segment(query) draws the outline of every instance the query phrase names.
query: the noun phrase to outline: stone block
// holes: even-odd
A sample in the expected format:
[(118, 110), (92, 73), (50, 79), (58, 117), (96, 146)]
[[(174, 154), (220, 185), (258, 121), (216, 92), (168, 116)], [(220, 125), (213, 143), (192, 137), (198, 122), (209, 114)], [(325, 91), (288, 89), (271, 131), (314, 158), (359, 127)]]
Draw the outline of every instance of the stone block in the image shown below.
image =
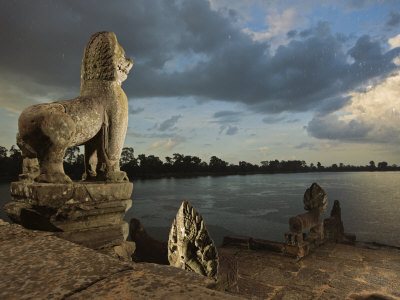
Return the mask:
[(11, 201), (4, 206), (4, 209), (8, 216), (14, 223), (21, 224), (21, 211), (24, 209), (29, 209), (33, 206), (32, 205), (26, 202), (22, 201)]
[(285, 255), (298, 258), (302, 258), (307, 255), (308, 255), (310, 248), (310, 246), (308, 242), (303, 242), (302, 244), (294, 246), (288, 245), (285, 246)]
[(313, 210), (303, 214), (292, 217), (289, 219), (289, 223), (290, 231), (295, 232), (302, 232), (308, 230), (312, 228), (321, 222), (320, 214), (318, 210), (316, 209)]
[(59, 235), (71, 241), (95, 248), (104, 247), (108, 245), (117, 245), (115, 241), (122, 241), (126, 239), (129, 229), (127, 223), (122, 221), (126, 212), (132, 205), (131, 195), (134, 184), (127, 182), (111, 183), (97, 182), (76, 182), (63, 184), (59, 183), (40, 183), (23, 181), (11, 183), (10, 190), (13, 200), (5, 206), (6, 212), (14, 222), (22, 225), (26, 228), (56, 232), (60, 231), (65, 233)]
[(118, 224), (100, 227), (79, 230), (71, 231), (60, 232), (56, 233), (57, 236), (72, 242), (94, 249), (98, 249), (120, 245), (126, 240), (129, 230), (129, 226), (127, 222), (122, 222)]
[(255, 250), (264, 250), (276, 252), (281, 253), (283, 253), (284, 249), (284, 245), (283, 243), (275, 242), (267, 240), (257, 239), (251, 239), (250, 244), (250, 249)]
[(293, 246), (304, 243), (303, 242), (303, 233), (293, 232), (289, 232), (285, 233), (285, 243), (288, 245)]
[(250, 249), (250, 244), (252, 239), (251, 237), (243, 236), (225, 236), (223, 240), (222, 247), (227, 246), (232, 247), (230, 246), (241, 248)]

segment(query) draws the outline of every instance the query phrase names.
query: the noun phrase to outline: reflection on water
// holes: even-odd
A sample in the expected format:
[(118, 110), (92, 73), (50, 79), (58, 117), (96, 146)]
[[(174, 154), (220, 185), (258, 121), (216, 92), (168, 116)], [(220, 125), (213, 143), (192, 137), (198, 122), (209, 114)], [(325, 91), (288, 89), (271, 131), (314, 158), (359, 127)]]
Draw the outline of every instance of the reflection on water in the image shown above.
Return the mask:
[[(373, 241), (400, 246), (400, 237), (397, 233), (399, 228), (400, 204), (400, 172), (349, 172), (347, 173), (314, 173), (207, 177), (176, 179), (160, 179), (134, 182), (133, 205), (126, 217), (127, 222), (133, 217), (140, 219), (149, 233), (166, 240), (173, 219), (182, 201), (186, 199), (191, 201), (195, 208), (203, 217), (210, 232), (217, 244), (221, 243), (223, 235), (230, 234), (246, 235), (283, 242), (284, 234), (288, 229), (288, 218), (304, 212), (302, 199), (304, 192), (313, 182), (317, 182), (328, 194), (329, 204), (327, 215), (330, 211), (334, 200), (338, 199), (341, 203), (343, 220), (346, 231), (355, 233), (358, 240)], [(9, 201), (8, 185), (0, 184), (1, 204)], [(0, 218), (5, 218), (4, 212), (0, 211)]]

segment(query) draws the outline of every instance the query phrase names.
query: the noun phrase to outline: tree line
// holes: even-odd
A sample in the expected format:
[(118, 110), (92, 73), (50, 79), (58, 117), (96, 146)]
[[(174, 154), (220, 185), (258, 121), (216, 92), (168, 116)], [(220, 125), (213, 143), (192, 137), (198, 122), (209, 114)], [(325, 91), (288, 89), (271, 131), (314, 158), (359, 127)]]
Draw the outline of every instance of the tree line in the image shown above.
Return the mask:
[[(363, 166), (344, 165), (344, 163), (334, 164), (330, 166), (323, 166), (319, 161), (315, 166), (312, 162), (308, 165), (304, 160), (280, 160), (261, 161), (260, 164), (253, 164), (245, 161), (241, 161), (237, 164), (231, 164), (215, 156), (211, 157), (208, 163), (195, 156), (174, 153), (172, 157), (167, 156), (163, 162), (158, 156), (141, 154), (135, 156), (133, 147), (126, 147), (122, 150), (120, 162), (121, 170), (127, 172), (128, 176), (131, 180), (138, 178), (180, 177), (210, 175), (256, 174), (283, 173), (314, 172), (333, 172), (356, 171), (399, 171), (400, 167), (394, 164), (390, 165), (384, 161), (376, 163), (372, 161)], [(22, 156), (20, 150), (14, 145), (8, 150), (6, 147), (0, 146), (0, 181), (9, 181), (18, 180), (18, 175), (22, 173)], [(75, 146), (67, 149), (64, 158), (64, 171), (74, 180), (80, 180), (84, 171), (84, 156), (80, 152), (80, 148)]]

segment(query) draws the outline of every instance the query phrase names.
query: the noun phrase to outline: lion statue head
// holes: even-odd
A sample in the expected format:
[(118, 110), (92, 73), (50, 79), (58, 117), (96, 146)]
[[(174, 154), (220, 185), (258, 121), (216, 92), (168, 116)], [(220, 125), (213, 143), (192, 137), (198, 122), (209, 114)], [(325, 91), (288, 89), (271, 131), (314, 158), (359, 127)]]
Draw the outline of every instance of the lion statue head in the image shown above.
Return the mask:
[(85, 48), (82, 62), (81, 75), (81, 79), (83, 82), (92, 80), (113, 81), (120, 83), (126, 80), (128, 73), (133, 65), (133, 60), (125, 58), (125, 52), (118, 42), (116, 36), (113, 32), (108, 32), (104, 31), (93, 34)]

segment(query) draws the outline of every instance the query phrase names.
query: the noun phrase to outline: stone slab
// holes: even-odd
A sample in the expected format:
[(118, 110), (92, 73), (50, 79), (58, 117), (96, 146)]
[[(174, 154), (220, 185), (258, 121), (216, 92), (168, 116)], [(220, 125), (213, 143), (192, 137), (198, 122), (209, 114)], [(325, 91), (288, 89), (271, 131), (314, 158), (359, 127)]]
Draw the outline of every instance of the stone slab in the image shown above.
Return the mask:
[(73, 198), (75, 202), (80, 202), (84, 203), (89, 202), (112, 201), (113, 200), (130, 199), (133, 188), (133, 183), (129, 182), (114, 183), (94, 182), (74, 182), (70, 184), (37, 183), (29, 183), (21, 181), (10, 183), (10, 191), (13, 200), (28, 199), (30, 204), (58, 208), (67, 201)]
[(230, 246), (239, 247), (247, 249), (250, 249), (250, 244), (252, 239), (251, 237), (243, 236), (225, 236), (223, 240), (222, 246), (225, 247)]
[(113, 183), (97, 182), (76, 182), (63, 184), (53, 183), (19, 182), (11, 182), (10, 189), (13, 200), (6, 205), (5, 209), (11, 220), (30, 229), (58, 232), (65, 232), (58, 235), (69, 240), (95, 249), (113, 246), (127, 238), (129, 227), (123, 220), (125, 214), (132, 205), (131, 195), (134, 185), (130, 182)]
[(125, 241), (129, 233), (129, 226), (127, 222), (120, 222), (118, 224), (80, 230), (74, 231), (58, 232), (55, 234), (59, 237), (78, 244), (94, 249), (99, 249), (119, 245), (124, 241)]
[(242, 297), (228, 294), (207, 288), (209, 286), (214, 284), (207, 279), (189, 276), (188, 272), (171, 266), (164, 266), (147, 263), (145, 264), (135, 264), (132, 271), (127, 271), (107, 278), (94, 284), (83, 291), (73, 295), (66, 299), (172, 299), (180, 299), (184, 300), (189, 299), (243, 299)]
[(0, 299), (191, 299), (244, 299), (240, 297), (213, 290), (216, 283), (212, 280), (194, 273), (168, 266), (164, 266), (152, 264), (136, 264), (125, 262), (99, 252), (55, 237), (53, 233), (28, 230), (19, 225), (5, 223), (0, 221)]
[(259, 239), (252, 239), (250, 242), (250, 249), (255, 250), (265, 250), (272, 251), (280, 253), (283, 253), (285, 245), (283, 243), (275, 242), (267, 240)]
[(310, 254), (300, 260), (281, 255), (272, 251), (257, 251), (245, 249), (238, 247), (224, 247), (218, 249), (220, 257), (228, 255), (233, 264), (237, 263), (237, 285), (231, 280), (225, 290), (237, 293), (250, 299), (400, 299), (400, 248), (391, 247), (373, 244), (357, 243), (353, 246), (344, 244), (326, 243), (316, 249)]
[(1, 240), (0, 247), (0, 299), (61, 299), (77, 290), (83, 289), (89, 285), (108, 276), (131, 269), (130, 264), (118, 263), (112, 258), (92, 250), (58, 238), (49, 234), (27, 230), (18, 225), (14, 224), (9, 226), (0, 226), (0, 233)]

